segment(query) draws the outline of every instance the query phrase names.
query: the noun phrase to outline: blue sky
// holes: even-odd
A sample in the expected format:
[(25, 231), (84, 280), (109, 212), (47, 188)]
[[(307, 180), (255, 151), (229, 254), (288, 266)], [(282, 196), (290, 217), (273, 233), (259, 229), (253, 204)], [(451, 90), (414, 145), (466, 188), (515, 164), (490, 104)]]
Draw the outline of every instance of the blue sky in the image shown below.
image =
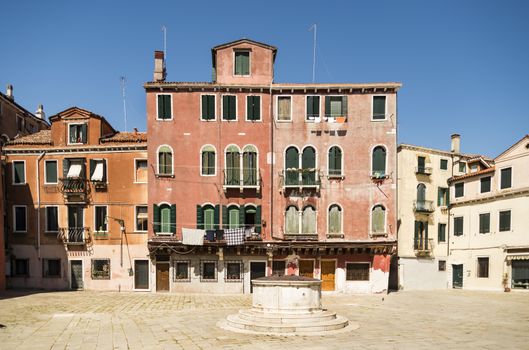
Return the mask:
[(152, 80), (153, 50), (163, 48), (162, 24), (167, 27), (168, 81), (211, 81), (211, 46), (245, 37), (278, 46), (275, 82), (310, 82), (312, 78), (312, 32), (307, 30), (314, 23), (318, 24), (316, 82), (373, 82), (396, 81), (404, 83), (398, 97), (399, 143), (408, 143), (443, 149), (449, 149), (450, 133), (462, 134), (462, 151), (495, 156), (529, 132), (529, 1), (451, 1), (385, 1), (157, 1), (18, 1), (4, 2), (0, 9), (2, 33), (0, 56), (0, 87), (4, 93), (6, 84), (13, 83), (16, 100), (33, 112), (39, 103), (43, 103), (48, 116), (72, 106), (79, 106), (105, 116), (118, 129), (124, 129), (123, 104), (119, 77), (126, 76), (128, 129), (146, 130), (144, 82)]

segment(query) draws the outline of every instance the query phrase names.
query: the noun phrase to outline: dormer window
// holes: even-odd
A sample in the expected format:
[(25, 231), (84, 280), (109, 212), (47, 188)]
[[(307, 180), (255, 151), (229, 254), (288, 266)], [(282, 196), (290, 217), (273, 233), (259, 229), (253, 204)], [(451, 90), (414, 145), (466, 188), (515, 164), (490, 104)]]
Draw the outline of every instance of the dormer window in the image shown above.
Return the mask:
[(87, 143), (87, 124), (82, 123), (84, 124), (69, 124), (69, 137), (68, 135), (69, 144), (83, 144)]
[(250, 51), (246, 50), (237, 50), (234, 54), (234, 75), (241, 76), (249, 76), (250, 74)]

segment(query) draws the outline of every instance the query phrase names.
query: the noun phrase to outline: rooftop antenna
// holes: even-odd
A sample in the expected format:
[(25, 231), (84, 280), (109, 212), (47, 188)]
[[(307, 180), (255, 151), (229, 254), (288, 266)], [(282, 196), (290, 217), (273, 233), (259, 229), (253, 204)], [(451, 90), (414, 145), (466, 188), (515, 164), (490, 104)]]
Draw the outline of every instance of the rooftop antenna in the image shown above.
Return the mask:
[(127, 118), (126, 101), (126, 97), (125, 90), (126, 80), (125, 76), (121, 76), (120, 81), (121, 79), (121, 85), (123, 102), (124, 118), (125, 126), (124, 130), (126, 133), (127, 129)]
[(314, 24), (307, 30), (311, 31), (312, 29), (314, 34), (313, 37), (313, 58), (312, 77), (312, 83), (316, 82), (315, 81), (315, 75), (316, 55), (316, 48), (317, 28), (317, 24)]
[(166, 26), (164, 25), (162, 25), (161, 29), (163, 33), (164, 47), (164, 56), (165, 60), (167, 60), (167, 56), (166, 41)]

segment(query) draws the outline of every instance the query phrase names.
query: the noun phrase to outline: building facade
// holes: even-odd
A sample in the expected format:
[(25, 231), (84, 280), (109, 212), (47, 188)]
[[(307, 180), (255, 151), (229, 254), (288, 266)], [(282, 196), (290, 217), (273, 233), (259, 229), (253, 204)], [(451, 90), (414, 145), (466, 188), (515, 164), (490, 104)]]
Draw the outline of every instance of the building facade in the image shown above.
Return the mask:
[(50, 117), (51, 129), (15, 139), (7, 143), (4, 149), (6, 165), (6, 225), (8, 253), (8, 286), (15, 288), (125, 290), (148, 290), (147, 211), (147, 142), (145, 133), (131, 132), (117, 132), (104, 118), (89, 111), (74, 107)]
[(149, 179), (148, 202), (150, 223), (148, 243), (152, 267), (151, 289), (161, 291), (246, 293), (251, 291), (250, 279), (266, 275), (296, 274), (323, 279), (323, 290), (346, 292), (382, 292), (387, 290), (391, 261), (396, 249), (396, 106), (399, 83), (357, 84), (281, 84), (274, 82), (274, 65), (277, 49), (269, 45), (245, 39), (213, 47), (212, 54), (214, 78), (212, 82), (167, 82), (163, 52), (155, 52), (154, 81), (145, 83), (147, 112)]
[(493, 160), (478, 156), (462, 158), (458, 167), (461, 172), (450, 179), (451, 197), (451, 216), (452, 224), (450, 230), (450, 256), (448, 262), (449, 286), (467, 289), (492, 290), (517, 289), (529, 289), (529, 152), (529, 135), (527, 135)]

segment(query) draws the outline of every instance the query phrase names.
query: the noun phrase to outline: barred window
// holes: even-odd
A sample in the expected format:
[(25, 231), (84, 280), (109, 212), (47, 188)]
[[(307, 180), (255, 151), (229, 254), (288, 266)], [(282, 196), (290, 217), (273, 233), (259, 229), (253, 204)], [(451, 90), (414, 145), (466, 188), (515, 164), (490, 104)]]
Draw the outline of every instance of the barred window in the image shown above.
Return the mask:
[(226, 281), (237, 282), (242, 280), (242, 262), (240, 261), (226, 261), (225, 264), (225, 279)]
[(370, 264), (368, 263), (347, 263), (346, 266), (346, 280), (349, 281), (369, 281), (369, 276)]
[(99, 280), (104, 280), (109, 279), (111, 278), (110, 269), (110, 259), (92, 259), (91, 274), (92, 279)]
[(216, 282), (217, 280), (217, 262), (215, 261), (201, 261), (201, 281), (206, 282)]
[(190, 282), (190, 262), (188, 261), (174, 261), (173, 266), (173, 281), (176, 282)]

